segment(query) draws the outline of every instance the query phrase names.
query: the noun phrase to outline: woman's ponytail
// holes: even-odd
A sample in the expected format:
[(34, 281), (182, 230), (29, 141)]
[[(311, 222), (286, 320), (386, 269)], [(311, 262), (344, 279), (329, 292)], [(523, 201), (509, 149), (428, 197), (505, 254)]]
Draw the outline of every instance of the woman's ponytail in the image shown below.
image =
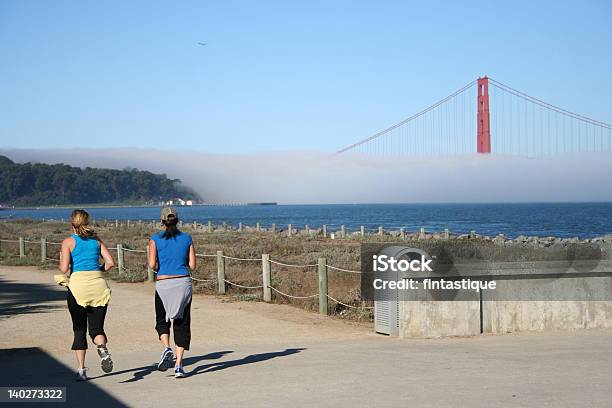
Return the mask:
[(164, 225), (165, 229), (163, 236), (162, 235), (163, 239), (168, 239), (172, 238), (176, 236), (180, 233), (178, 229), (177, 225), (179, 221), (178, 217), (177, 217), (172, 214), (167, 217), (167, 220), (162, 220), (162, 224)]
[(71, 215), (71, 224), (75, 231), (78, 236), (82, 238), (97, 238), (94, 228), (89, 225), (89, 214), (85, 210), (81, 209), (75, 209)]

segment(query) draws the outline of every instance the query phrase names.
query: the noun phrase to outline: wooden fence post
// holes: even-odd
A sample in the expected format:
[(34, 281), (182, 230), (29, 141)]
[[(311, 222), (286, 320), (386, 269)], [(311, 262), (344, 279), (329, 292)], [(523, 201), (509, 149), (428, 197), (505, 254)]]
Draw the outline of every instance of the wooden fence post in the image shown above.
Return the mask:
[(323, 237), (325, 237), (326, 239), (327, 235), (327, 225), (324, 224), (323, 227), (322, 232), (323, 230)]
[(328, 315), (328, 281), (327, 266), (327, 262), (326, 258), (318, 258), (318, 267), (319, 289), (319, 311), (321, 315)]
[(341, 236), (342, 238), (346, 238), (346, 230), (345, 225), (341, 225)]
[(147, 244), (146, 249), (146, 262), (145, 260), (147, 267), (147, 276), (148, 282), (154, 282), (155, 280), (155, 274), (153, 268), (150, 267), (148, 262), (149, 252), (149, 247)]
[(217, 251), (217, 269), (218, 291), (219, 294), (226, 294), (225, 275), (225, 259), (223, 255), (223, 251)]
[(122, 244), (118, 243), (117, 246), (117, 247), (118, 269), (119, 273), (123, 273), (124, 267), (124, 255), (123, 251)]
[(378, 235), (381, 236), (383, 235), (383, 227), (381, 226), (379, 226)]
[(271, 229), (272, 233), (276, 233), (276, 224), (274, 223), (272, 223)]
[(272, 291), (270, 287), (271, 285), (271, 271), (270, 254), (262, 254), (262, 271), (263, 293), (263, 300), (266, 302), (271, 302)]
[(365, 237), (365, 228), (362, 224), (362, 226), (360, 226), (360, 234), (362, 238)]
[(444, 239), (448, 240), (450, 237), (449, 229), (447, 228), (445, 228), (444, 233)]
[(403, 227), (401, 228), (400, 229), (400, 237), (403, 241), (405, 238), (405, 231)]
[(419, 239), (425, 239), (425, 228), (423, 227), (421, 227), (419, 237)]
[(115, 228), (118, 228), (119, 227), (119, 223), (118, 219), (115, 219)]
[(45, 263), (47, 259), (47, 243), (46, 238), (41, 238), (41, 263)]
[(19, 238), (19, 253), (20, 258), (24, 258), (25, 256), (25, 245), (24, 238), (20, 237)]
[(256, 231), (259, 232), (260, 230), (260, 224), (258, 221), (256, 224)]
[(287, 233), (288, 237), (291, 237), (292, 235), (292, 224), (288, 224), (288, 228)]
[(211, 222), (209, 219), (208, 224), (208, 232), (211, 233), (213, 232), (212, 220)]
[(239, 222), (238, 229), (239, 232), (242, 232), (243, 231), (243, 227), (242, 222)]

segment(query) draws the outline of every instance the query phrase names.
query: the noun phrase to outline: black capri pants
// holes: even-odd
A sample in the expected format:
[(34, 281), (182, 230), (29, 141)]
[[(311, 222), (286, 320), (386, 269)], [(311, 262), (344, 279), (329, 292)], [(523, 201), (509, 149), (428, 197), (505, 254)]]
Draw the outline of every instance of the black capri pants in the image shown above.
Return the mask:
[(190, 324), (190, 319), (191, 299), (185, 307), (183, 313), (183, 317), (180, 319), (175, 319), (171, 321), (166, 321), (166, 311), (162, 301), (156, 290), (155, 292), (155, 301), (156, 323), (155, 328), (160, 338), (162, 334), (170, 334), (170, 327), (173, 326), (174, 341), (177, 346), (182, 347), (186, 350), (189, 350), (191, 337)]
[(86, 337), (87, 330), (92, 340), (99, 335), (103, 335), (106, 343), (107, 339), (104, 329), (104, 323), (108, 305), (93, 307), (89, 306), (85, 307), (79, 305), (70, 290), (68, 290), (67, 298), (67, 302), (73, 325), (74, 339), (72, 346), (72, 350), (86, 350), (88, 347)]

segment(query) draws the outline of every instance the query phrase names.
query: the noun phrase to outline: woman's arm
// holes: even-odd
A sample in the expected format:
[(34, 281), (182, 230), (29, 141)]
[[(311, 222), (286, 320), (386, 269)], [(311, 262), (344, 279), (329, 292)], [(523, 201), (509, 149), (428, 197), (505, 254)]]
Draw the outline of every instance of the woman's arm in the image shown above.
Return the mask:
[(100, 251), (101, 255), (104, 260), (104, 271), (106, 272), (108, 271), (115, 266), (114, 260), (108, 249), (104, 243), (105, 242), (99, 241), (100, 243)]
[(149, 243), (148, 260), (147, 258), (148, 264), (150, 268), (155, 270), (157, 261), (157, 254), (155, 242), (152, 240), (150, 240)]
[(75, 243), (74, 238), (70, 237), (64, 239), (61, 246), (60, 252), (60, 256), (59, 269), (62, 273), (67, 274), (70, 270), (71, 254), (71, 250), (74, 249)]
[(195, 270), (196, 266), (196, 262), (195, 249), (193, 243), (190, 245), (189, 252), (189, 260), (188, 265), (190, 270)]

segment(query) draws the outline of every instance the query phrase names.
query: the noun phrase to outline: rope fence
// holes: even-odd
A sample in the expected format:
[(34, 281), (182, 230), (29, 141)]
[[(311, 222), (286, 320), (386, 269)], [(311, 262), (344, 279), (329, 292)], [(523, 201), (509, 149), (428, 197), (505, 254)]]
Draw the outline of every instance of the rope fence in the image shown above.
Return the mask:
[(213, 282), (213, 283), (217, 281), (213, 279), (202, 279), (196, 278), (192, 276), (191, 275), (191, 279), (199, 282)]
[(297, 296), (288, 294), (281, 291), (271, 286), (268, 286), (268, 288), (275, 292), (280, 294), (286, 297), (296, 299), (307, 299), (317, 297), (319, 296), (319, 294), (315, 294), (306, 296)]
[(230, 281), (226, 279), (224, 279), (225, 282), (233, 286), (234, 286), (245, 289), (258, 289), (263, 288), (263, 285), (251, 286), (243, 285), (233, 282)]
[(239, 261), (261, 261), (261, 258), (242, 258), (234, 257), (223, 255), (224, 258), (227, 259)]
[(270, 260), (271, 263), (276, 264), (282, 266), (296, 268), (303, 268), (316, 267), (319, 265), (317, 264), (309, 264), (301, 265), (289, 264), (283, 263), (278, 261)]
[(198, 257), (204, 258), (208, 257), (215, 258), (217, 257), (217, 255), (211, 254), (200, 254), (196, 253), (195, 256)]
[(144, 250), (135, 250), (126, 248), (122, 248), (123, 250), (123, 251), (135, 253), (141, 253), (145, 254), (147, 252)]
[(351, 270), (341, 268), (329, 265), (327, 267), (330, 269), (342, 272), (357, 274), (362, 274), (362, 272), (361, 271)]
[[(196, 257), (205, 259), (212, 258), (216, 259), (217, 274), (216, 278), (202, 279), (191, 273), (191, 277), (195, 282), (210, 283), (215, 283), (217, 287), (217, 294), (226, 294), (226, 285), (245, 290), (256, 290), (261, 289), (263, 293), (263, 301), (272, 302), (272, 292), (288, 299), (303, 300), (319, 298), (319, 313), (328, 316), (328, 300), (347, 308), (354, 309), (373, 309), (363, 305), (358, 306), (343, 302), (329, 295), (328, 290), (328, 270), (344, 273), (361, 274), (360, 271), (347, 269), (327, 264), (326, 258), (319, 258), (317, 263), (307, 264), (293, 264), (271, 259), (269, 254), (263, 254), (261, 258), (246, 258), (226, 255), (220, 250), (215, 254), (197, 253)], [(307, 295), (302, 295), (287, 293), (272, 284), (272, 264), (287, 268), (317, 268), (318, 276), (318, 293)], [(155, 272), (148, 265), (146, 258), (140, 271), (132, 266), (126, 266), (126, 255), (135, 256), (147, 255), (149, 251), (129, 248), (124, 248), (122, 244), (116, 244), (115, 246), (109, 245), (108, 249), (117, 252), (116, 276), (121, 280), (130, 279), (145, 279), (151, 282), (155, 281)], [(239, 283), (226, 278), (226, 260), (241, 262), (261, 262), (261, 284), (256, 285)], [(0, 243), (18, 244), (20, 258), (31, 258), (33, 254), (31, 250), (26, 257), (25, 244), (35, 244), (39, 246), (41, 263), (52, 262), (59, 262), (59, 259), (48, 255), (46, 246), (62, 246), (61, 242), (50, 242), (43, 238), (38, 241), (21, 238), (17, 240), (0, 239)], [(3, 256), (12, 256), (10, 253)]]

